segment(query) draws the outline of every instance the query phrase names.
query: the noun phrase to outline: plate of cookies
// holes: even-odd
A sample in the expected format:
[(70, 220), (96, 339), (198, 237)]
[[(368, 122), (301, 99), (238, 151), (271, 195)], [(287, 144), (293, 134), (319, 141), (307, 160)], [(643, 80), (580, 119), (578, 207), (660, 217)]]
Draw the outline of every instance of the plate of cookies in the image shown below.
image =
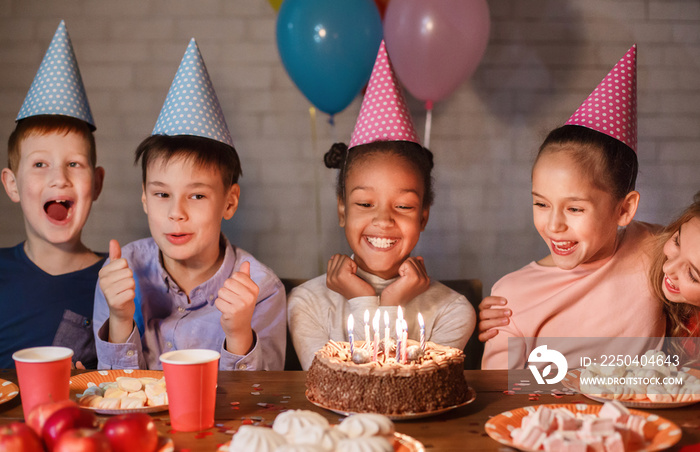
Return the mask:
[(150, 413), (168, 410), (168, 401), (163, 372), (152, 370), (126, 370), (102, 370), (74, 375), (70, 381), (70, 396), (83, 408), (95, 411), (96, 413), (111, 415), (137, 412)]

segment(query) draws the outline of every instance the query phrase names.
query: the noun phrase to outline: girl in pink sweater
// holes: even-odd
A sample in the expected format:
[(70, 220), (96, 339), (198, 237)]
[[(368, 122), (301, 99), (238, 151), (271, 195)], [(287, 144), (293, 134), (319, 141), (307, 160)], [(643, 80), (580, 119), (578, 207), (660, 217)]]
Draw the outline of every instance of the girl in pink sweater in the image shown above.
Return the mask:
[[(649, 267), (651, 226), (633, 221), (639, 202), (639, 194), (635, 189), (638, 164), (636, 153), (636, 48), (632, 47), (565, 125), (550, 132), (541, 146), (532, 171), (533, 220), (536, 228), (550, 250), (549, 255), (501, 278), (492, 288), (491, 295), (482, 302), (482, 308), (508, 304), (512, 315), (485, 336), (490, 336), (485, 345), (482, 368), (524, 368), (533, 349), (547, 343), (565, 356), (571, 366), (578, 366), (580, 356), (596, 356), (606, 352), (607, 338), (616, 337), (657, 338), (652, 340), (642, 340), (626, 353), (642, 352), (657, 345), (664, 333), (665, 321), (661, 307), (649, 287), (645, 276)], [(498, 324), (497, 310), (482, 310), (480, 332)], [(578, 338), (553, 342), (547, 342), (546, 338)]]

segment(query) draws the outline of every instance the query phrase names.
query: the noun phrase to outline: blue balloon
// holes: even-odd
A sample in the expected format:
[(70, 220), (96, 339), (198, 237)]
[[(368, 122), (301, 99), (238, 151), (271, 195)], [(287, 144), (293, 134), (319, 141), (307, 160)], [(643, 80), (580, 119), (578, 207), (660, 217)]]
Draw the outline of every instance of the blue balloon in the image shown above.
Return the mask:
[(322, 111), (332, 115), (341, 111), (347, 107), (364, 86), (368, 82), (382, 37), (382, 25), (379, 12), (373, 0), (284, 0), (279, 11), (276, 30), (277, 46), (283, 64), (291, 79), (312, 104)]

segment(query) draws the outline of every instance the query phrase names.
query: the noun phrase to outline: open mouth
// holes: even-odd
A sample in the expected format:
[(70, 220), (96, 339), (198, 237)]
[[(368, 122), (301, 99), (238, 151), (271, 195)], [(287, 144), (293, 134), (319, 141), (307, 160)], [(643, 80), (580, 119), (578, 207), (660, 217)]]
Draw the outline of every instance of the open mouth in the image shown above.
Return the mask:
[(398, 242), (398, 239), (393, 239), (377, 237), (372, 237), (366, 236), (366, 239), (369, 244), (376, 248), (383, 249), (387, 249), (391, 247)]
[(576, 248), (579, 242), (571, 241), (557, 241), (551, 240), (552, 249), (556, 254), (563, 255), (569, 254), (573, 252)]
[(65, 221), (70, 217), (72, 212), (71, 208), (75, 202), (67, 200), (53, 200), (45, 203), (44, 206), (44, 210), (49, 217), (51, 219), (58, 222)]
[(664, 282), (666, 286), (666, 287), (669, 291), (670, 292), (675, 294), (680, 293), (680, 291), (672, 282), (669, 278), (669, 277), (665, 275), (664, 278)]

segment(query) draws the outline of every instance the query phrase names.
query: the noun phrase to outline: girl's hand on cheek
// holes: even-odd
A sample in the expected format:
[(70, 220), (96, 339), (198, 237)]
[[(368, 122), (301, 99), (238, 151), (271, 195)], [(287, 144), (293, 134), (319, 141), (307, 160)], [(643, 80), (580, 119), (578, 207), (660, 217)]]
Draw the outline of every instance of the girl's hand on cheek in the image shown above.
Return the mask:
[(374, 288), (368, 283), (356, 275), (357, 265), (348, 255), (337, 254), (332, 256), (328, 263), (326, 284), (328, 288), (338, 293), (347, 299), (365, 296), (376, 296)]
[(498, 334), (497, 327), (509, 324), (509, 318), (512, 314), (511, 310), (507, 309), (493, 307), (496, 306), (504, 306), (507, 302), (506, 298), (494, 296), (486, 296), (479, 305), (479, 321), (478, 325), (479, 333), (478, 337), (481, 342), (485, 342)]
[(391, 284), (382, 292), (380, 300), (380, 305), (385, 306), (393, 306), (404, 305), (412, 299), (426, 291), (430, 285), (430, 280), (425, 267), (423, 258), (419, 256), (417, 257), (408, 257), (399, 268), (399, 278)]

